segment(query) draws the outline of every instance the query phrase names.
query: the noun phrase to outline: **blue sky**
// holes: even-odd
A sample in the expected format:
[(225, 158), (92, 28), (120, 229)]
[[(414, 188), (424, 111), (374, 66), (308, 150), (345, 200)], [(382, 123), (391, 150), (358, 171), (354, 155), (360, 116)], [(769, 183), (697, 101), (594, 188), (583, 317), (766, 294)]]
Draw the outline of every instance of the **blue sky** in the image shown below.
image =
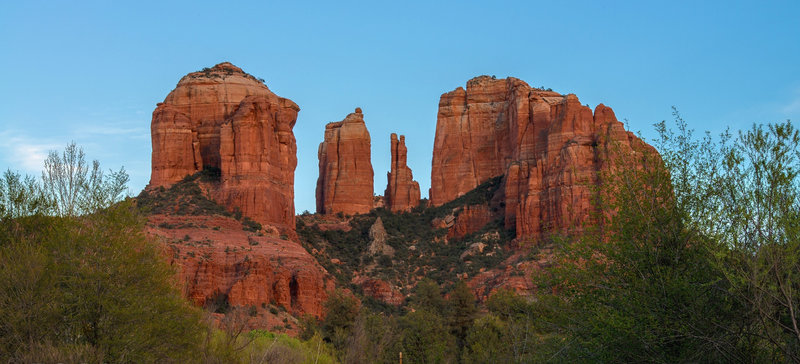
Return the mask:
[(314, 211), (314, 190), (318, 171), (317, 148), (327, 122), (340, 120), (359, 105), (371, 134), (376, 193), (382, 194), (389, 165), (389, 133), (406, 134), (409, 164), (425, 195), (429, 186), (432, 149), (439, 96), (478, 75), (512, 76), (563, 93), (573, 93), (592, 107), (601, 102), (613, 108), (620, 119), (627, 119), (630, 129), (652, 136), (652, 123), (671, 118), (671, 106), (676, 106), (692, 128), (718, 133), (728, 127), (741, 130), (755, 123), (800, 119), (800, 1), (739, 2), (731, 1), (534, 2), (475, 1), (315, 2), (288, 1), (220, 2), (139, 1), (127, 3), (107, 1), (4, 2), (0, 17), (0, 167), (38, 174), (47, 151), (75, 141), (105, 168), (125, 167), (131, 175), (130, 192), (136, 195), (150, 179), (150, 120), (153, 109), (185, 74), (226, 60), (263, 79), (277, 95), (291, 99), (302, 107), (295, 128), (298, 150), (295, 190), (297, 212)]

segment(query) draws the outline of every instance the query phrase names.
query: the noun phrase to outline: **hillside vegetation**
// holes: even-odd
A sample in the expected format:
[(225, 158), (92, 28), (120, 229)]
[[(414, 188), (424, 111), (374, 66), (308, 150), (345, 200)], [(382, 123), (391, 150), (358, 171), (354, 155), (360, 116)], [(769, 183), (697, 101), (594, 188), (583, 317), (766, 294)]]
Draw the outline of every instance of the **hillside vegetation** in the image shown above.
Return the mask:
[[(404, 293), (410, 293), (410, 289), (423, 278), (428, 278), (445, 287), (452, 287), (461, 277), (473, 276), (482, 269), (497, 267), (509, 254), (509, 243), (513, 238), (513, 231), (505, 230), (501, 214), (479, 230), (460, 238), (447, 238), (447, 229), (435, 226), (434, 220), (457, 214), (466, 206), (489, 205), (502, 184), (502, 176), (487, 181), (468, 193), (449, 203), (435, 207), (427, 207), (425, 203), (409, 212), (394, 213), (380, 207), (367, 214), (349, 216), (329, 217), (311, 214), (298, 216), (297, 231), (304, 246), (315, 255), (322, 265), (337, 278), (338, 285), (358, 291), (360, 287), (351, 284), (354, 275), (362, 275), (384, 280), (404, 288)], [(372, 241), (370, 230), (379, 218), (382, 222), (386, 235), (385, 243), (392, 248), (393, 254), (371, 254), (368, 248)], [(487, 244), (482, 253), (462, 257), (463, 253), (474, 243)], [(334, 258), (342, 264), (331, 263)], [(496, 211), (499, 207), (491, 206)]]

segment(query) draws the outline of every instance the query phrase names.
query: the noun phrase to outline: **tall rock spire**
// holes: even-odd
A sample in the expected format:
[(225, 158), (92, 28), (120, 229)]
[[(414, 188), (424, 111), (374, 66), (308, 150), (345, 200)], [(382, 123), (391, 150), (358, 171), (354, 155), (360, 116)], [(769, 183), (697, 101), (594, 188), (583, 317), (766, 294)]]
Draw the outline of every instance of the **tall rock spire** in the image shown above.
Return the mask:
[(343, 121), (327, 123), (324, 138), (318, 149), (319, 165), (319, 174), (316, 190), (317, 213), (329, 214), (342, 213), (349, 215), (367, 213), (373, 208), (373, 179), (374, 175), (371, 163), (371, 142), (370, 135), (366, 127), (361, 109), (356, 108), (354, 113), (350, 113)]
[(410, 210), (418, 205), (420, 200), (420, 188), (418, 182), (414, 181), (411, 169), (407, 165), (407, 149), (405, 145), (405, 137), (401, 135), (398, 140), (397, 134), (392, 133), (390, 137), (391, 145), (391, 170), (387, 174), (388, 183), (384, 195), (387, 208), (392, 211), (406, 211)]

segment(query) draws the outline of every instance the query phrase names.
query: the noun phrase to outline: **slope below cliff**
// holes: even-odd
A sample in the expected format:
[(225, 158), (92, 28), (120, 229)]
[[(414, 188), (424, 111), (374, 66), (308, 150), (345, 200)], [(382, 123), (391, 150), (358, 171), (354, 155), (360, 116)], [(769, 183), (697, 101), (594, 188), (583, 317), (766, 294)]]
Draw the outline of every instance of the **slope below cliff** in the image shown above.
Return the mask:
[(147, 217), (146, 232), (163, 246), (168, 260), (176, 268), (180, 284), (186, 297), (196, 304), (217, 313), (226, 313), (233, 308), (245, 308), (251, 313), (250, 326), (256, 328), (272, 328), (286, 325), (276, 321), (284, 310), (297, 318), (306, 313), (318, 317), (323, 314), (322, 305), (329, 291), (334, 288), (334, 282), (327, 272), (299, 243), (277, 230), (267, 228), (237, 211), (232, 213), (210, 199), (207, 191), (214, 190), (218, 177), (209, 173), (200, 173), (187, 177), (168, 188), (162, 187), (144, 191), (137, 197), (137, 203)]

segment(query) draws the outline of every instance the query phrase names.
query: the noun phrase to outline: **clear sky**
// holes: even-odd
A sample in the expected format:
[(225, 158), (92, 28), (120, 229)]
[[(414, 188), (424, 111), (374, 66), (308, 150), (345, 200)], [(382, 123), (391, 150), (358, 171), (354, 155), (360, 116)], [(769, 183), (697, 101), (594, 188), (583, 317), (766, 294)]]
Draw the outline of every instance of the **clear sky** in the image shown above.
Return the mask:
[(429, 186), (432, 149), (439, 96), (482, 74), (520, 78), (531, 85), (549, 87), (561, 93), (575, 93), (585, 105), (607, 104), (635, 131), (652, 136), (652, 123), (671, 118), (671, 106), (675, 105), (693, 128), (718, 133), (726, 128), (743, 129), (757, 122), (800, 121), (800, 1), (601, 1), (420, 1), (311, 2), (291, 1), (215, 2), (187, 1), (67, 1), (3, 1), (0, 16), (0, 168), (38, 174), (48, 149), (61, 149), (72, 140), (84, 147), (88, 157), (99, 160), (105, 169), (124, 166), (131, 176), (130, 192), (137, 195), (150, 179), (150, 114), (184, 74), (228, 60), (257, 77), (264, 78), (272, 91), (302, 107), (294, 130), (299, 150), (295, 186), (296, 212), (315, 211), (314, 192), (318, 171), (317, 149), (327, 122), (341, 120), (357, 106), (362, 107), (371, 137), (376, 193), (382, 194), (389, 165), (389, 135), (393, 132), (406, 135), (408, 162), (426, 197)]

